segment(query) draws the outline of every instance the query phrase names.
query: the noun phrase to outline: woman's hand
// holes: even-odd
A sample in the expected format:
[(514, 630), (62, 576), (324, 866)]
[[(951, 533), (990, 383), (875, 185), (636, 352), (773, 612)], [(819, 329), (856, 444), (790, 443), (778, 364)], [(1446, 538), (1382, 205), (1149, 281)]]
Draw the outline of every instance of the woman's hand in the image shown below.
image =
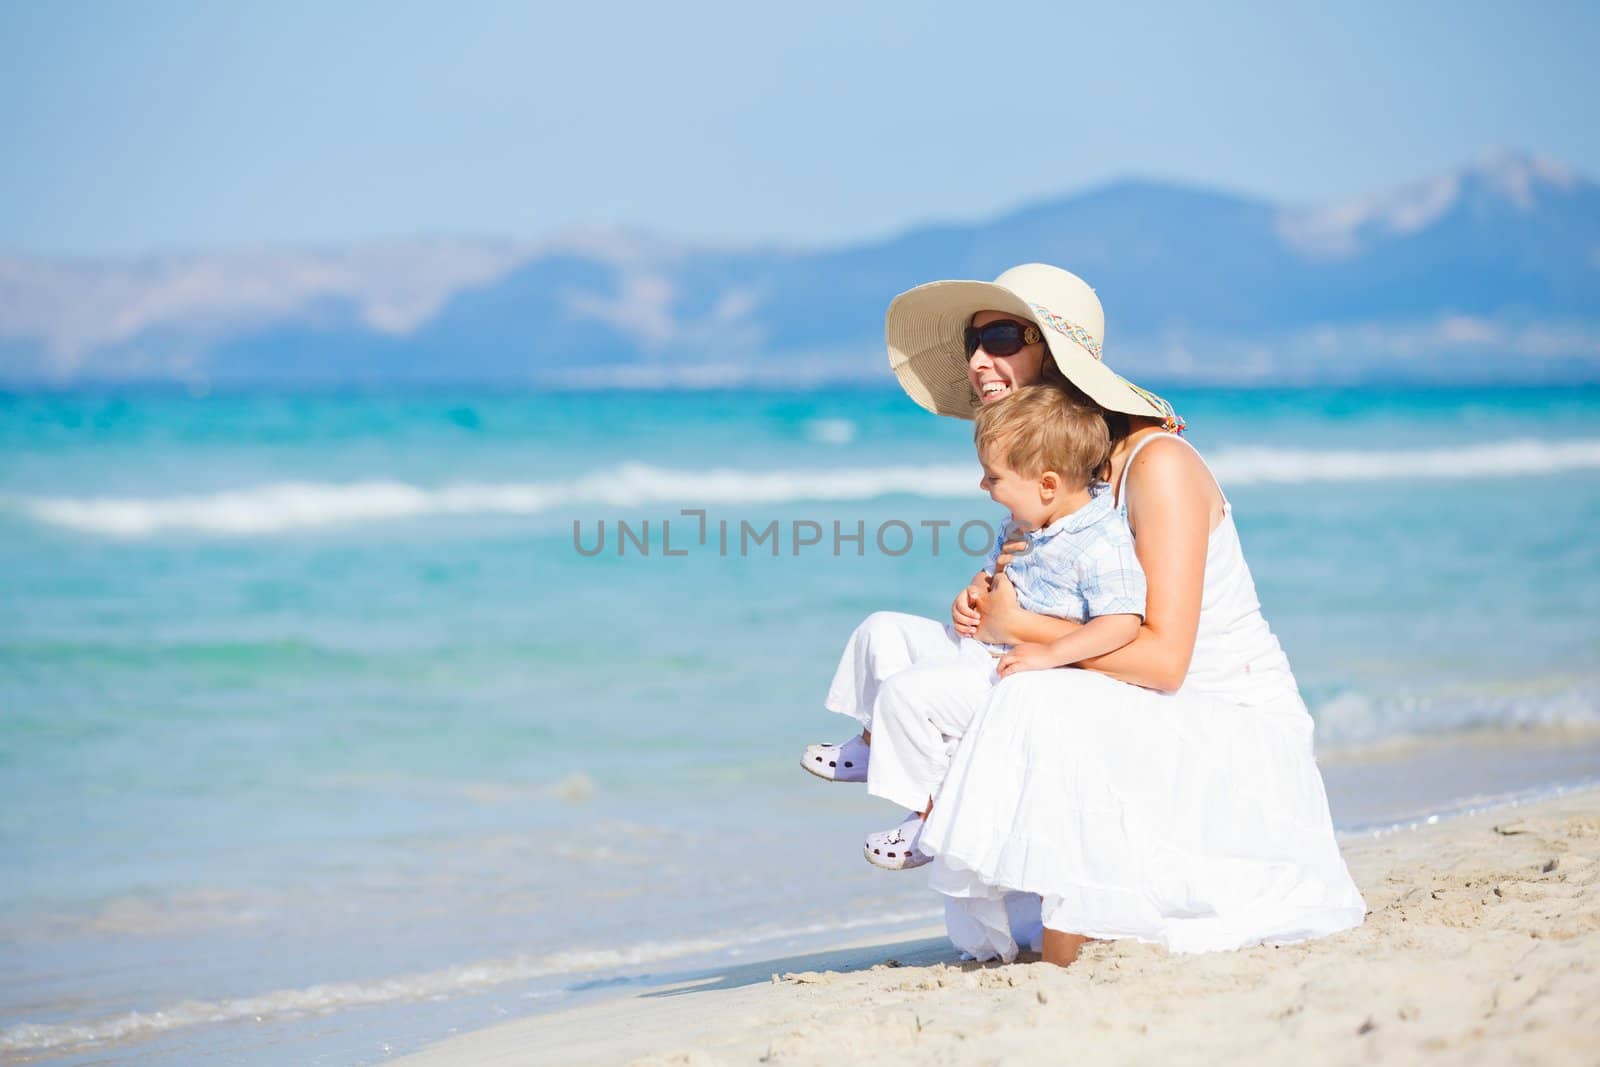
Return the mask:
[(996, 567), (998, 573), (1026, 551), (1027, 543), (1019, 533), (1013, 528), (1007, 527), (1008, 540), (1003, 543), (1001, 553), (998, 557)]
[(1002, 571), (993, 581), (991, 591), (978, 598), (977, 609), (982, 620), (976, 636), (979, 640), (993, 644), (1017, 645), (1031, 642), (1044, 643), (1056, 640), (1080, 628), (1080, 624), (1070, 620), (1029, 612), (1019, 604), (1014, 586)]
[(981, 624), (980, 598), (987, 596), (989, 589), (989, 577), (986, 572), (980, 571), (968, 586), (959, 593), (952, 605), (952, 624), (957, 633), (966, 637), (975, 637)]
[(1003, 571), (998, 571), (990, 584), (990, 588), (977, 598), (976, 607), (981, 619), (975, 636), (980, 640), (991, 643), (1012, 643), (1005, 637), (1015, 615), (1021, 612), (1014, 587)]
[(1060, 665), (1047, 644), (1030, 642), (1016, 645), (1002, 656), (997, 666), (997, 671), (1002, 678), (1016, 672), (1051, 669)]

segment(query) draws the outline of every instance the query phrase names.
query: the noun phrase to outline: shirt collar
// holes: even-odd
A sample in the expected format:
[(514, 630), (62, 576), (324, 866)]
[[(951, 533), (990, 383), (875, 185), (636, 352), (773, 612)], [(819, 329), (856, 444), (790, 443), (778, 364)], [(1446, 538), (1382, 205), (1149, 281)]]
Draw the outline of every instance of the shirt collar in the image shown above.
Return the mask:
[(1024, 534), (1029, 546), (1035, 546), (1061, 533), (1076, 533), (1097, 522), (1112, 510), (1110, 487), (1107, 483), (1097, 482), (1091, 486), (1091, 499), (1079, 508), (1042, 529)]

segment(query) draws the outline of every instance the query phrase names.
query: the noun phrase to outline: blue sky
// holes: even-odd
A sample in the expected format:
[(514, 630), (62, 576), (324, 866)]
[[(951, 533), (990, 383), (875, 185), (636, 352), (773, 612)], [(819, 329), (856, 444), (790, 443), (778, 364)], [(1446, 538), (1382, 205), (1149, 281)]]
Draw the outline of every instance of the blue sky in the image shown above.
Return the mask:
[(1037, 4), (844, 3), (691, 5), (416, 3), (137, 4), (18, 1), (0, 8), (0, 252), (63, 255), (117, 255), (250, 244), (319, 245), (414, 236), (539, 238), (584, 225), (625, 225), (699, 243), (829, 243), (871, 237), (930, 220), (976, 218), (1129, 174), (1178, 179), (1302, 204), (1361, 193), (1455, 167), (1500, 146), (1546, 154), (1600, 176), (1600, 143), (1591, 114), (1600, 89), (1591, 47), (1600, 37), (1600, 4), (1407, 3)]

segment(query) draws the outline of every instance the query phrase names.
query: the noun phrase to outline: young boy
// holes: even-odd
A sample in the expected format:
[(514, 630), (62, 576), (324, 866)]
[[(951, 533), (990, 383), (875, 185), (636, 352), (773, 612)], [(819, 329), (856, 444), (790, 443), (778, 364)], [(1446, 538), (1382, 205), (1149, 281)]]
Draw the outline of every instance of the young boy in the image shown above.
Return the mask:
[(869, 792), (911, 809), (912, 814), (896, 828), (869, 835), (864, 850), (867, 861), (892, 870), (920, 866), (932, 858), (916, 849), (916, 836), (961, 738), (999, 678), (1014, 672), (1065, 666), (1109, 652), (1134, 640), (1145, 610), (1146, 586), (1125, 521), (1111, 504), (1109, 487), (1098, 481), (1111, 447), (1106, 424), (1098, 412), (1082, 407), (1061, 390), (1045, 385), (1025, 387), (978, 412), (975, 439), (984, 474), (980, 486), (1009, 511), (1009, 525), (1028, 545), (1004, 570), (1024, 610), (1073, 620), (1083, 625), (1052, 642), (1009, 646), (987, 644), (956, 632), (977, 617), (974, 598), (992, 582), (1005, 533), (999, 534), (982, 571), (952, 604), (952, 624), (893, 612), (876, 612), (857, 627), (847, 644), (824, 706), (860, 720), (864, 733), (843, 744), (808, 746), (801, 765), (816, 776), (836, 781), (867, 781)]

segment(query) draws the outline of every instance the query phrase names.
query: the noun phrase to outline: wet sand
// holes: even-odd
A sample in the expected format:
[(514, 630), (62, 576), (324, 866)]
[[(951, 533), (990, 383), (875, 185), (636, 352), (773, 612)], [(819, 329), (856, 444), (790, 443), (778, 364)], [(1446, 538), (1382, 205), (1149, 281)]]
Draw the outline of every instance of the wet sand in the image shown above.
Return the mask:
[(1348, 842), (1345, 855), (1371, 909), (1363, 927), (1322, 941), (1198, 956), (1174, 956), (1152, 946), (1124, 942), (1090, 945), (1071, 969), (1024, 961), (1008, 965), (963, 964), (938, 933), (898, 943), (860, 943), (821, 953), (731, 968), (626, 997), (499, 1025), (452, 1039), (395, 1062), (413, 1067), (453, 1064), (835, 1064), (865, 1060), (912, 1064), (1074, 1062), (1296, 1062), (1297, 1067), (1362, 1061), (1566, 1064), (1600, 1062), (1600, 789)]

